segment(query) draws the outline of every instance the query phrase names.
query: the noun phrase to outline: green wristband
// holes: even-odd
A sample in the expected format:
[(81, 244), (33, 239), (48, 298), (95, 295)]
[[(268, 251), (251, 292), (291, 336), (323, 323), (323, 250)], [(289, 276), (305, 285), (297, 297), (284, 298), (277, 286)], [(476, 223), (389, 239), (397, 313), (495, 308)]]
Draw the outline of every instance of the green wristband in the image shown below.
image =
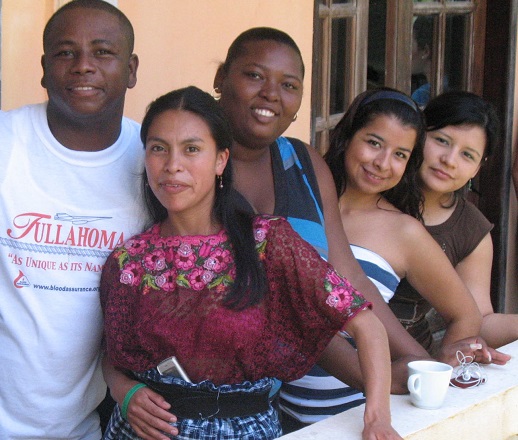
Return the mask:
[(144, 387), (147, 387), (147, 385), (143, 383), (139, 383), (135, 385), (127, 392), (127, 393), (124, 399), (121, 409), (121, 414), (124, 419), (127, 419), (127, 412), (130, 401), (134, 394), (140, 389)]

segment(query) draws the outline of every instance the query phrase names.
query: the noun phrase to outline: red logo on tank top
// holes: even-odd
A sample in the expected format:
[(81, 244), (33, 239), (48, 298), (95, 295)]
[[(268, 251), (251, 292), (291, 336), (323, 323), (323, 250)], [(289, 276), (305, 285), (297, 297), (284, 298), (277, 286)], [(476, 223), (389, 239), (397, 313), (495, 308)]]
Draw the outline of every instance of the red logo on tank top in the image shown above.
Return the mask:
[(15, 278), (13, 283), (16, 288), (21, 288), (30, 286), (30, 283), (26, 276), (25, 276), (21, 270), (20, 269), (18, 276)]

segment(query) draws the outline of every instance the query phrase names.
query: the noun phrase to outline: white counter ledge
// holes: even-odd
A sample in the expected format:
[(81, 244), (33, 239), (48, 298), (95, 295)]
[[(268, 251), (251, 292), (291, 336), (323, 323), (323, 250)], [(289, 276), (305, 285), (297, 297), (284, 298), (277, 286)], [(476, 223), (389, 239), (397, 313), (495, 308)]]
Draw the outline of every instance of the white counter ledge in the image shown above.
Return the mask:
[[(405, 440), (441, 440), (445, 439), (460, 440), (491, 440), (518, 439), (518, 340), (499, 349), (504, 352), (511, 355), (512, 359), (504, 366), (488, 365), (483, 366), (487, 376), (487, 383), (468, 389), (449, 388), (444, 404), (440, 409), (434, 410), (419, 409), (413, 406), (408, 395), (391, 396), (392, 423), (394, 427)], [(280, 437), (284, 440), (331, 440), (336, 439), (361, 440), (364, 406), (362, 405), (290, 434)]]

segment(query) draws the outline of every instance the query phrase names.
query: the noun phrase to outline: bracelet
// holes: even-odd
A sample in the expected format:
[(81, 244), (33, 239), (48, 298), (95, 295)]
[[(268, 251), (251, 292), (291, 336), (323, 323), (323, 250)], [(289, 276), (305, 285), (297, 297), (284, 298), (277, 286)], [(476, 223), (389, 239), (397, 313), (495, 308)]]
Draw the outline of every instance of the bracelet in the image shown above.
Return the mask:
[(147, 385), (143, 383), (138, 383), (132, 387), (127, 393), (124, 399), (121, 409), (121, 414), (123, 418), (127, 420), (127, 412), (130, 401), (134, 394), (140, 389), (144, 387), (147, 387)]

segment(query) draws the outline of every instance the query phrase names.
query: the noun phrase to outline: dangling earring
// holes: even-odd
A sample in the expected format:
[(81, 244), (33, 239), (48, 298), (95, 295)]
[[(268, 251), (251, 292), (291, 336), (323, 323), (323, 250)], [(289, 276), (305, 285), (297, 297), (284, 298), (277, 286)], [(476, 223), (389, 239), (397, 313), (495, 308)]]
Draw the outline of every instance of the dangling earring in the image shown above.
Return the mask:
[(221, 189), (223, 189), (224, 185), (223, 184), (223, 179), (222, 175), (218, 175), (217, 178), (218, 183), (218, 187)]
[(215, 101), (219, 101), (221, 98), (221, 92), (219, 88), (220, 87), (216, 87), (212, 90), (211, 95)]
[(468, 182), (468, 190), (471, 191), (472, 191), (472, 185), (473, 187), (472, 182), (472, 178), (470, 178)]
[(292, 120), (292, 122), (295, 122), (297, 120), (298, 116), (298, 112), (297, 112)]

